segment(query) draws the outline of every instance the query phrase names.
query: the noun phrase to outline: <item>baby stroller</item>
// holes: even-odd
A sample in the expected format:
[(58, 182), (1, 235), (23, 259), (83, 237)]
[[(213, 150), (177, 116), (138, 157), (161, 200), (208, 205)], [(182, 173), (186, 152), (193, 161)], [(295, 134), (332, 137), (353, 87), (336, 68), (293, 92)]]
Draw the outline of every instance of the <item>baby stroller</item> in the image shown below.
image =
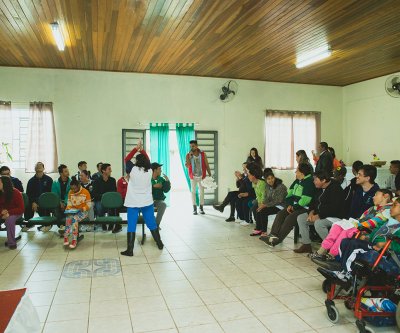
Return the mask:
[[(389, 247), (392, 242), (400, 242), (400, 238), (393, 235), (399, 226), (398, 224), (396, 230), (387, 226), (381, 227), (378, 234), (386, 237), (387, 242), (372, 265), (362, 260), (355, 260), (352, 267), (352, 272), (353, 278), (351, 282), (344, 282), (332, 275), (330, 270), (320, 267), (317, 269), (326, 279), (323, 283), (322, 287), (327, 296), (325, 303), (329, 320), (333, 323), (337, 323), (339, 319), (339, 312), (336, 307), (334, 300), (344, 300), (345, 307), (353, 311), (356, 318), (356, 324), (360, 333), (374, 332), (365, 325), (367, 321), (380, 325), (394, 324), (397, 317), (397, 324), (400, 328), (400, 275), (393, 276), (382, 270), (379, 266), (382, 257), (390, 255)], [(397, 315), (395, 311), (372, 311), (364, 305), (367, 303), (373, 303), (377, 298), (387, 300), (391, 303), (397, 304)], [(400, 266), (397, 256), (391, 256), (400, 269)]]

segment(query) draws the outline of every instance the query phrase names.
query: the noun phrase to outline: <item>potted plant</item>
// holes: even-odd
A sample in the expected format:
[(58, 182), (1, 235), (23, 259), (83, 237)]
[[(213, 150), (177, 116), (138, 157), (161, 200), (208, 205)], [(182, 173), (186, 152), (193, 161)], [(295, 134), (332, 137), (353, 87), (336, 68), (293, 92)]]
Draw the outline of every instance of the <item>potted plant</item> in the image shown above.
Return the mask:
[[(0, 164), (4, 163), (6, 159), (7, 160), (12, 161), (12, 156), (9, 150), (9, 144), (7, 143), (2, 142), (1, 144), (0, 155)], [(2, 160), (5, 159), (4, 161)]]

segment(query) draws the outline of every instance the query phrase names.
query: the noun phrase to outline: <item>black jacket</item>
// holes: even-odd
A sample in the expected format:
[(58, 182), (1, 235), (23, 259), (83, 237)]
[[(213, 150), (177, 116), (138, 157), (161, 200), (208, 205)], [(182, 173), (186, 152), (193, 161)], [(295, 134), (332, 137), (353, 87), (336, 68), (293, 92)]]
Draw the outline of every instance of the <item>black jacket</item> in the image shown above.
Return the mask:
[(253, 199), (256, 197), (254, 189), (251, 182), (246, 175), (245, 177), (241, 179), (241, 181), (239, 189), (239, 193), (248, 193), (248, 199)]
[(106, 183), (103, 178), (104, 177), (99, 177), (94, 181), (93, 186), (93, 197), (94, 201), (101, 201), (101, 198), (104, 193), (109, 192), (117, 192), (116, 181), (113, 177), (109, 177), (109, 178)]
[(31, 204), (33, 203), (37, 203), (39, 196), (43, 193), (47, 192), (51, 192), (53, 180), (47, 175), (43, 175), (42, 178), (39, 178), (35, 175), (28, 181), (26, 193), (28, 197)]
[(21, 193), (24, 192), (23, 186), (21, 181), (17, 178), (15, 177), (11, 177), (11, 180), (13, 184), (14, 188), (18, 189)]
[(379, 186), (375, 183), (368, 192), (364, 192), (362, 187), (360, 186), (358, 187), (354, 193), (352, 200), (350, 212), (350, 217), (357, 219), (369, 208), (374, 205), (373, 200), (373, 198), (376, 192), (379, 188)]
[(322, 153), (319, 157), (317, 164), (315, 168), (315, 172), (317, 172), (321, 170), (325, 170), (330, 174), (328, 175), (332, 175), (333, 167), (333, 158), (330, 152), (326, 150), (326, 151)]
[(342, 218), (345, 216), (344, 207), (344, 192), (342, 188), (338, 182), (332, 180), (326, 189), (318, 189), (310, 205), (310, 211), (313, 210), (322, 219), (329, 217), (333, 217)]

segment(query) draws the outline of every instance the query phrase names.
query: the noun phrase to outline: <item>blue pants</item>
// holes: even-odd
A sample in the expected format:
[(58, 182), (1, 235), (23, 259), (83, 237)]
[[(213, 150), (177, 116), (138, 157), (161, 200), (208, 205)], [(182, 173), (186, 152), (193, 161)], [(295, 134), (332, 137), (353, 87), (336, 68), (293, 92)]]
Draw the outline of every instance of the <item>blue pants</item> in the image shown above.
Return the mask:
[(157, 225), (154, 215), (154, 206), (152, 203), (151, 205), (144, 207), (128, 207), (127, 209), (128, 227), (128, 232), (136, 232), (137, 220), (138, 220), (139, 212), (142, 212), (144, 220), (149, 230), (154, 230), (158, 228)]

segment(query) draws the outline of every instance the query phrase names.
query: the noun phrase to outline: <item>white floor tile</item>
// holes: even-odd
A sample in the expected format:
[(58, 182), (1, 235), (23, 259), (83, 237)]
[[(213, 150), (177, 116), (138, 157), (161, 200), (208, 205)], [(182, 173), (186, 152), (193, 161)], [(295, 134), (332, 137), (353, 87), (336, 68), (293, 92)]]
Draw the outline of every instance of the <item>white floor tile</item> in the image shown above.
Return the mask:
[(130, 315), (125, 315), (123, 316), (113, 316), (91, 318), (89, 321), (88, 333), (99, 333), (120, 332), (129, 333), (133, 332), (131, 322)]
[(43, 332), (44, 333), (72, 333), (70, 332), (77, 333), (87, 333), (88, 329), (88, 323), (87, 319), (75, 320), (67, 320), (67, 318), (63, 319), (67, 321), (47, 322), (44, 327)]
[(208, 309), (204, 305), (199, 307), (190, 307), (182, 309), (175, 309), (171, 310), (172, 316), (178, 328), (190, 326), (197, 326), (211, 323), (215, 323), (215, 320)]
[(232, 320), (248, 318), (253, 316), (246, 306), (245, 306), (240, 302), (232, 302), (228, 303), (224, 303), (209, 305), (207, 306), (215, 318), (220, 322), (230, 321)]
[(175, 328), (175, 325), (170, 313), (168, 310), (162, 310), (162, 311), (135, 313), (134, 312), (131, 316), (132, 323), (134, 332), (145, 332), (162, 330)]

